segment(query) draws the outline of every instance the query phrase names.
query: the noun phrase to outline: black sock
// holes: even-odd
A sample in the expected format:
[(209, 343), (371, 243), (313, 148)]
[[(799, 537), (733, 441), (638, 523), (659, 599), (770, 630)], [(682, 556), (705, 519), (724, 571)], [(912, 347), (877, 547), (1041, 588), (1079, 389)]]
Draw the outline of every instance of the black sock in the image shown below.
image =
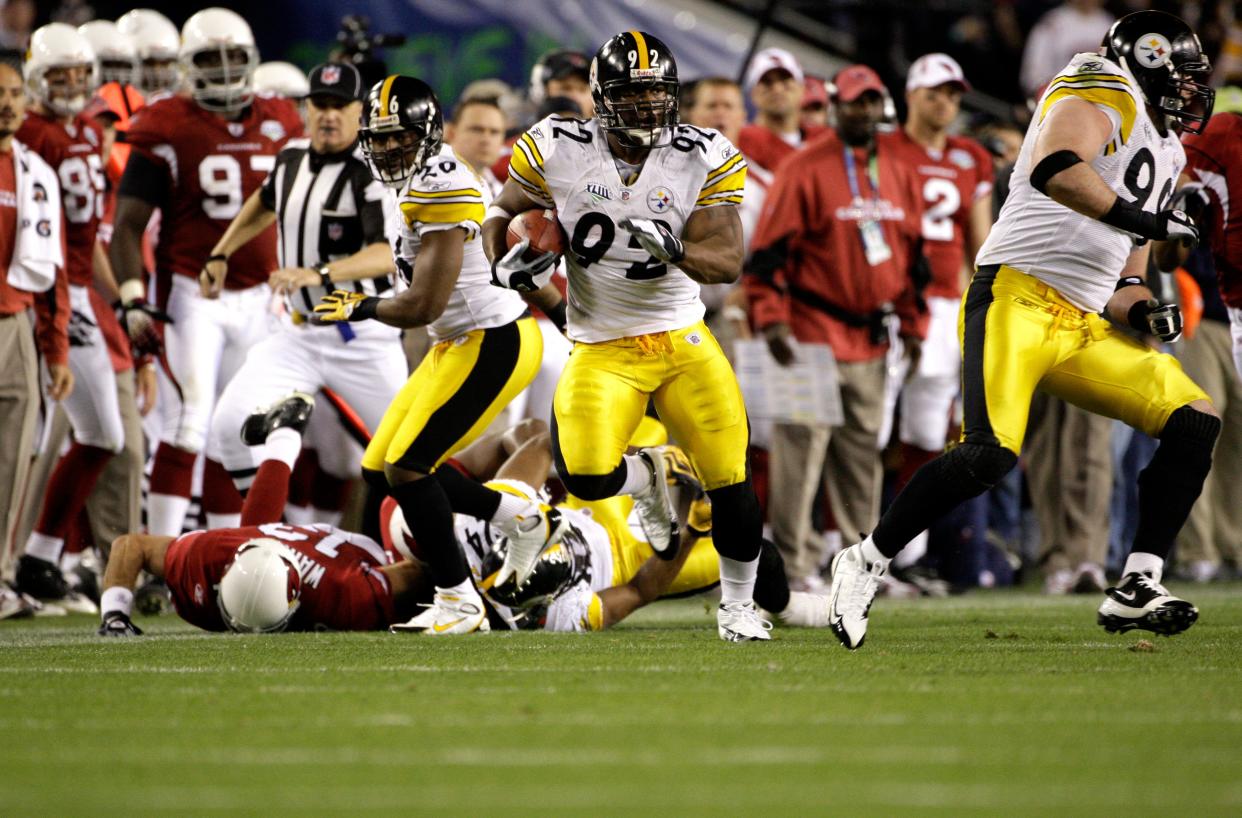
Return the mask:
[[(872, 539), (879, 551), (891, 559), (909, 542), (939, 518), (965, 501), (981, 494), (997, 483), (1017, 463), (1017, 456), (1000, 446), (968, 443), (963, 443), (920, 468), (894, 500), (872, 532)], [(849, 538), (856, 532), (843, 532)]]
[(412, 536), (419, 545), (421, 556), (428, 564), (433, 582), (437, 587), (452, 587), (466, 580), (470, 575), (464, 554), (455, 538), (452, 509), (440, 483), (436, 479), (423, 478), (391, 487), (390, 492), (400, 506)]
[(759, 607), (771, 613), (779, 613), (789, 607), (790, 591), (782, 557), (774, 544), (765, 539), (761, 543), (760, 558), (754, 592), (754, 600)]
[(499, 507), (501, 499), (499, 493), (466, 476), (453, 466), (446, 464), (438, 468), (434, 475), (442, 487), (453, 511), (485, 521), (492, 519)]
[(383, 541), (381, 532), (380, 519), (380, 511), (383, 500), (388, 496), (390, 487), (383, 472), (367, 469), (362, 469), (362, 475), (366, 488), (361, 523), (361, 533), (378, 543)]
[(1214, 444), (1221, 428), (1221, 420), (1183, 405), (1171, 415), (1160, 435), (1161, 442), (1151, 460), (1138, 477), (1138, 507), (1139, 517), (1132, 552), (1148, 553), (1167, 558), (1177, 534), (1184, 524), (1202, 489), (1203, 483), (1210, 469)]
[(762, 512), (749, 477), (743, 482), (707, 491), (712, 505), (712, 532), (715, 548), (720, 556), (742, 562), (750, 562), (759, 556), (762, 533)]

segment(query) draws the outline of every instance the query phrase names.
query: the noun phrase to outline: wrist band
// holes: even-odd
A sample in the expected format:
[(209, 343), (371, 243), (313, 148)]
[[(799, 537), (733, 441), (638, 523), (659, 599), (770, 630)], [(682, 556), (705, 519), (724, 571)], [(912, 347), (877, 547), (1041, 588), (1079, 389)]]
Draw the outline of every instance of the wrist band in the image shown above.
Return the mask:
[(132, 278), (120, 283), (119, 288), (120, 302), (125, 303), (144, 299), (145, 295), (145, 286), (140, 278)]
[(378, 318), (377, 314), (378, 306), (381, 300), (379, 297), (367, 297), (358, 303), (350, 314), (349, 321), (352, 322)]
[(1117, 291), (1130, 286), (1145, 286), (1146, 284), (1145, 280), (1138, 276), (1126, 276), (1120, 278), (1114, 290)]
[(486, 209), (485, 213), (484, 222), (494, 218), (512, 219), (515, 214), (500, 206), (493, 204)]
[(330, 277), (329, 269), (329, 265), (325, 263), (316, 268), (316, 272), (318, 273), (322, 287), (330, 293), (333, 289), (333, 283)]
[(1147, 239), (1153, 238), (1157, 232), (1156, 216), (1140, 209), (1132, 203), (1118, 196), (1109, 211), (1098, 220), (1106, 224)]
[(1140, 300), (1131, 306), (1127, 314), (1127, 322), (1134, 329), (1142, 333), (1151, 334), (1151, 327), (1147, 317), (1152, 308), (1147, 300)]
[(566, 303), (563, 298), (558, 304), (551, 308), (545, 310), (545, 314), (548, 318), (562, 334), (565, 332), (567, 324)]
[(221, 254), (213, 254), (207, 258), (207, 263), (216, 262), (214, 261), (227, 262), (228, 260), (228, 256)]

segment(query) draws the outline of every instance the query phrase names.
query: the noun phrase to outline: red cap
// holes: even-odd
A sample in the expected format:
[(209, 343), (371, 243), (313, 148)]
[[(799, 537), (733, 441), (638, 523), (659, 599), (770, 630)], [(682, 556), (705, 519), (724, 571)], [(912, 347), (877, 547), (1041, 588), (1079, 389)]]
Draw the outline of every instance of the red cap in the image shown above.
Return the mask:
[(804, 108), (817, 104), (825, 106), (828, 104), (828, 95), (825, 80), (819, 77), (807, 75), (804, 80), (804, 92), (801, 105)]
[(877, 73), (867, 66), (859, 64), (846, 67), (837, 74), (833, 81), (836, 100), (842, 102), (851, 102), (867, 91), (874, 91), (882, 95), (887, 94), (887, 89)]

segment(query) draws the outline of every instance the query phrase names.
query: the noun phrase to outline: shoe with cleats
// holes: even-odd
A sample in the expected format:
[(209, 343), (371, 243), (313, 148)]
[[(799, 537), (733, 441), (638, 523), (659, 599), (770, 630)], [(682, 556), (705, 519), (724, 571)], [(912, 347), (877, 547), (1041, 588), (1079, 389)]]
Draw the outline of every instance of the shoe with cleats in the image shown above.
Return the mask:
[(437, 588), (432, 604), (426, 606), (425, 610), (404, 623), (390, 625), (390, 633), (424, 633), (431, 636), (458, 635), (490, 631), (490, 626), (482, 599), (478, 594), (461, 595)]
[(753, 601), (742, 602), (720, 603), (718, 610), (718, 632), (721, 639), (728, 642), (765, 641), (772, 639), (770, 633), (772, 623), (763, 619)]
[(503, 524), (494, 524), (509, 540), (502, 565), (496, 575), (494, 585), (501, 586), (512, 580), (519, 588), (529, 577), (542, 553), (561, 539), (567, 524), (560, 511), (542, 503), (532, 505), (531, 513), (517, 517)]
[(1145, 630), (1161, 635), (1170, 636), (1183, 632), (1192, 626), (1198, 618), (1198, 609), (1191, 603), (1173, 596), (1158, 582), (1145, 573), (1131, 573), (1124, 576), (1119, 584), (1105, 591), (1105, 599), (1098, 610), (1097, 623), (1110, 633), (1126, 632), (1135, 629)]
[(652, 481), (640, 491), (632, 495), (643, 533), (657, 556), (665, 560), (672, 560), (677, 553), (679, 542), (678, 522), (668, 485), (668, 471), (662, 447), (648, 447), (639, 450), (638, 454), (653, 471)]
[(887, 567), (878, 561), (868, 565), (862, 553), (861, 544), (855, 544), (837, 553), (831, 564), (832, 580), (829, 596), (829, 627), (845, 647), (852, 650), (861, 647), (865, 639), (868, 622), (869, 610), (887, 572)]
[(262, 445), (274, 430), (280, 428), (292, 428), (300, 434), (304, 432), (309, 422), (315, 401), (312, 395), (301, 392), (294, 392), (264, 409), (260, 409), (248, 416), (242, 425), (241, 436), (243, 442), (250, 446)]

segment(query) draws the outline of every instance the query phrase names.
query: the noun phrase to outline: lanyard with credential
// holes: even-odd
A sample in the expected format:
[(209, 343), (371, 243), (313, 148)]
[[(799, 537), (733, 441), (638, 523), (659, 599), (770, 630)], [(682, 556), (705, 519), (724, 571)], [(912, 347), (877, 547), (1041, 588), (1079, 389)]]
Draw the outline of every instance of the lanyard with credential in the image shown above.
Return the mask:
[[(884, 237), (883, 230), (875, 219), (866, 218), (858, 220), (858, 229), (868, 264), (874, 267), (891, 259), (892, 253)], [(854, 206), (861, 208), (864, 206), (857, 175), (856, 162), (852, 149), (846, 145), (844, 149), (844, 161)], [(869, 153), (868, 168), (868, 179), (871, 189), (871, 200), (875, 201), (879, 196), (880, 185), (877, 154), (874, 150)]]

